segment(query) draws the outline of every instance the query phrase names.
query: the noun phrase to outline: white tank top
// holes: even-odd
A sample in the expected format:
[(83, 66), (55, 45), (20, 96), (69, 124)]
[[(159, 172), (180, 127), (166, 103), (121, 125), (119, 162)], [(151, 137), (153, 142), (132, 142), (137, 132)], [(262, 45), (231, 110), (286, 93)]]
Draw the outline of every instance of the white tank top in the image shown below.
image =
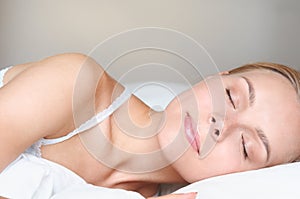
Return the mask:
[[(124, 103), (128, 100), (131, 94), (131, 93), (125, 86), (125, 89), (122, 94), (118, 97), (105, 109), (101, 112), (98, 113), (94, 116), (82, 124), (77, 128), (71, 132), (66, 135), (65, 136), (53, 139), (47, 139), (43, 138), (38, 141), (35, 143), (24, 152), (29, 153), (38, 157), (41, 157), (41, 152), (40, 147), (44, 145), (48, 145), (55, 144), (65, 141), (78, 134), (94, 127), (100, 123), (107, 118)], [(0, 70), (0, 89), (3, 85), (4, 87), (3, 79), (5, 74), (12, 66)]]

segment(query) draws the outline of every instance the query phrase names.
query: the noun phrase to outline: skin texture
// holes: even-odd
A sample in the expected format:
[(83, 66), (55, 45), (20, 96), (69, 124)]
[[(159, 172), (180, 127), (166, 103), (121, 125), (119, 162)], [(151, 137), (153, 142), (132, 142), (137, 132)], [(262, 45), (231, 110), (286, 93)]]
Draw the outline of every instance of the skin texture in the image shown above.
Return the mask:
[[(173, 100), (164, 112), (156, 112), (151, 109), (135, 96), (131, 96), (124, 105), (95, 128), (88, 130), (85, 134), (92, 134), (96, 131), (106, 136), (113, 147), (106, 147), (100, 151), (88, 151), (90, 142), (85, 142), (77, 135), (68, 140), (61, 143), (42, 147), (42, 157), (60, 164), (76, 173), (89, 183), (99, 186), (137, 191), (147, 197), (155, 194), (159, 183), (184, 183), (191, 182), (222, 174), (260, 168), (291, 161), (299, 152), (299, 135), (296, 130), (299, 126), (299, 102), (295, 91), (288, 81), (281, 76), (272, 72), (263, 70), (254, 70), (241, 74), (253, 83), (256, 95), (254, 104), (249, 106), (248, 85), (240, 74), (216, 76), (220, 81), (216, 81), (216, 77), (211, 77), (197, 84)], [(37, 62), (16, 66), (5, 75), (5, 85), (0, 91), (0, 160), (0, 172), (20, 154), (27, 148), (41, 138), (56, 138), (66, 135), (96, 113), (101, 111), (110, 105), (111, 101), (121, 93), (124, 88), (105, 73), (99, 65), (84, 55), (78, 54), (65, 54), (54, 56)], [(201, 146), (209, 135), (212, 122), (218, 123), (219, 136), (213, 135), (217, 143), (211, 152), (203, 158), (199, 158), (199, 154), (191, 147), (185, 136), (184, 118), (188, 112), (192, 119), (200, 139)], [(270, 158), (266, 161), (267, 154), (263, 144), (254, 131), (258, 128), (262, 129), (269, 141), (270, 149)], [(132, 135), (120, 123), (125, 118), (131, 118), (126, 125), (131, 124)], [(166, 196), (160, 198), (194, 198), (195, 193), (188, 196), (174, 195)], [(125, 170), (137, 166), (144, 166), (141, 173)], [(102, 157), (118, 160), (108, 167)], [(135, 154), (142, 154), (148, 162), (144, 165), (136, 163), (143, 163)], [(150, 132), (149, 136), (142, 139), (136, 135)], [(244, 157), (243, 139), (249, 157)], [(119, 155), (117, 149), (128, 152), (127, 155)], [(154, 152), (159, 152), (154, 156), (146, 156)], [(230, 98), (225, 89), (230, 89)]]
[[(186, 181), (191, 182), (217, 175), (266, 167), (282, 163), (286, 163), (296, 158), (299, 153), (299, 142), (300, 136), (298, 132), (300, 121), (299, 122), (300, 111), (299, 102), (295, 90), (285, 78), (276, 73), (264, 70), (256, 70), (240, 74), (228, 75), (222, 76), (223, 87), (230, 89), (232, 102), (226, 95), (225, 112), (218, 112), (218, 109), (212, 107), (212, 103), (207, 84), (202, 82), (194, 86), (193, 89), (182, 94), (186, 96), (179, 102), (173, 101), (167, 109), (167, 114), (171, 117), (167, 122), (168, 129), (166, 133), (160, 133), (159, 140), (162, 146), (168, 145), (170, 140), (173, 140), (175, 132), (183, 133), (179, 125), (182, 118), (182, 113), (188, 112), (197, 119), (197, 115), (193, 108), (189, 106), (191, 99), (195, 96), (194, 98), (198, 103), (198, 131), (202, 145), (203, 144), (211, 122), (209, 118), (213, 115), (216, 120), (223, 120), (223, 128), (220, 129), (220, 135), (216, 136), (217, 144), (208, 156), (203, 159), (199, 159), (197, 152), (191, 148), (172, 165)], [(257, 135), (255, 129), (261, 129), (269, 141), (270, 153), (269, 159), (267, 159), (267, 153), (262, 142)], [(254, 104), (251, 106), (249, 102), (249, 97), (248, 86), (244, 78), (240, 77), (245, 77), (252, 82), (256, 95)], [(243, 143), (242, 136), (243, 136), (248, 157), (244, 157)], [(178, 109), (179, 104), (184, 108)], [(217, 116), (222, 114), (222, 118)]]

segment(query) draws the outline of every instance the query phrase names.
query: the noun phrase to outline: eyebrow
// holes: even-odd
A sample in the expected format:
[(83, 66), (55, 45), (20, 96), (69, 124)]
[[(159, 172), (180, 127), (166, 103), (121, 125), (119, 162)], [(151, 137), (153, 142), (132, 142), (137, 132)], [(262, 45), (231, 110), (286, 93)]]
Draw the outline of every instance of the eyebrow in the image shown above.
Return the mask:
[(267, 157), (266, 161), (268, 161), (270, 157), (270, 148), (269, 141), (267, 137), (264, 132), (260, 129), (257, 128), (255, 129), (257, 134), (264, 146), (267, 153)]
[(248, 86), (249, 98), (249, 102), (250, 106), (253, 106), (254, 102), (255, 102), (256, 96), (255, 90), (251, 81), (246, 77), (242, 76), (242, 77), (246, 82)]

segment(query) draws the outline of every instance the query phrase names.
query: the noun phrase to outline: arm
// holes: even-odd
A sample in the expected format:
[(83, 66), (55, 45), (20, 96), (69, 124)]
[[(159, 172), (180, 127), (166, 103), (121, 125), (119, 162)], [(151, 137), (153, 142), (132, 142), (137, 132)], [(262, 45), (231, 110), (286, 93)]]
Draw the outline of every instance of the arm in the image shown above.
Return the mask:
[(197, 193), (195, 192), (190, 192), (192, 193), (188, 193), (174, 194), (169, 194), (164, 196), (156, 197), (151, 197), (147, 199), (196, 199)]
[[(63, 190), (63, 191), (58, 193), (52, 197), (50, 198), (53, 199), (78, 198), (98, 198), (113, 199), (117, 198), (128, 199), (145, 199), (140, 193), (133, 191), (129, 191), (121, 189), (109, 188), (96, 186), (89, 184), (82, 184), (78, 185), (70, 186), (68, 188)], [(193, 192), (192, 193), (180, 194), (171, 194), (163, 196), (157, 197), (150, 197), (146, 199), (197, 199), (196, 198), (196, 194), (197, 193)]]
[[(59, 133), (63, 133), (66, 123), (72, 121), (73, 117), (72, 108), (72, 103), (73, 91), (77, 76), (83, 64), (86, 60), (85, 56), (78, 54), (64, 54), (45, 59), (35, 63), (31, 63), (30, 66), (12, 78), (5, 86), (0, 89), (0, 167), (0, 172), (26, 149), (42, 137), (55, 137)], [(86, 94), (78, 101), (85, 100)]]

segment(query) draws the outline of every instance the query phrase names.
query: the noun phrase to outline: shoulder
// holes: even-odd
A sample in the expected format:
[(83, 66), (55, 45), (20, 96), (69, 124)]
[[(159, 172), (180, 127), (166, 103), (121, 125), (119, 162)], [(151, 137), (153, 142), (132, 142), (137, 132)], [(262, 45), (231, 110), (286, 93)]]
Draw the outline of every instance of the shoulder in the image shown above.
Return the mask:
[(72, 70), (73, 69), (79, 69), (92, 59), (88, 56), (84, 54), (78, 53), (63, 53), (65, 54), (60, 54), (48, 57), (39, 61), (34, 64), (37, 65), (41, 65), (44, 67), (50, 66), (51, 68), (55, 66), (56, 67)]
[(20, 154), (40, 138), (65, 133), (68, 128), (72, 125), (74, 115), (74, 111), (80, 111), (85, 109), (86, 105), (95, 94), (95, 90), (103, 71), (100, 65), (96, 63), (93, 59), (85, 55), (76, 53), (70, 53), (52, 56), (39, 61), (21, 65), (17, 65), (9, 71), (8, 77), (6, 83), (0, 90), (0, 135), (0, 172), (4, 168)]
[(52, 56), (47, 57), (37, 61), (21, 64), (16, 65), (7, 72), (5, 76), (5, 84), (9, 82), (18, 76), (24, 73), (28, 74), (29, 73), (33, 76), (35, 72), (42, 76), (57, 76), (58, 74), (62, 74), (66, 77), (71, 77), (75, 78), (79, 73), (83, 71), (83, 67), (85, 73), (89, 72), (89, 76), (95, 74), (95, 72), (102, 73), (103, 71), (102, 67), (92, 58), (84, 54), (80, 53), (63, 53), (65, 54), (60, 54)]
[(75, 85), (84, 83), (86, 85), (94, 87), (99, 80), (105, 73), (101, 65), (97, 63), (94, 59), (84, 54), (78, 53), (64, 53), (66, 54), (61, 54), (49, 57), (37, 63), (41, 70), (50, 70), (53, 72), (47, 71), (51, 74), (54, 73), (58, 73), (63, 76), (62, 81), (66, 81), (66, 79), (70, 78), (69, 80)]
[(103, 71), (102, 67), (92, 58), (84, 54), (78, 53), (67, 53), (63, 54), (60, 54), (49, 57), (46, 58), (34, 63), (32, 68), (41, 68), (41, 70), (45, 69), (46, 70), (52, 70), (56, 72), (67, 73), (71, 75), (75, 74), (77, 76), (80, 71), (90, 72), (90, 74), (94, 74), (91, 72), (95, 72), (95, 70)]

